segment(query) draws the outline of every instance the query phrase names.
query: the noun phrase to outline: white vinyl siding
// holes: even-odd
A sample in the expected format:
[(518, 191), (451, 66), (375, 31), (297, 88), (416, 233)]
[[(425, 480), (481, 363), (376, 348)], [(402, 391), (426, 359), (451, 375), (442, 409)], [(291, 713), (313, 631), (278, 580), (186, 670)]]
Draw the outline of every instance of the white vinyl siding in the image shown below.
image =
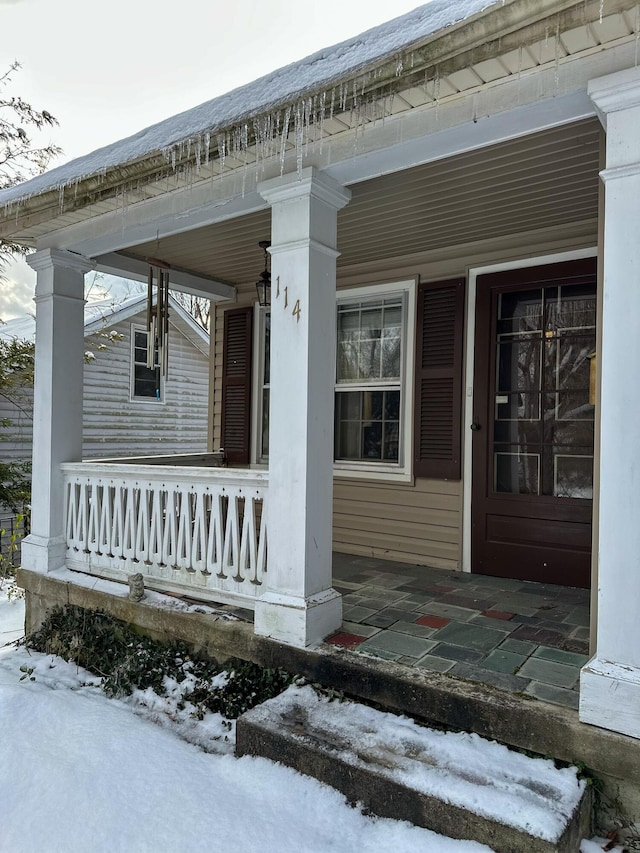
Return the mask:
[(150, 398), (149, 405), (142, 404), (140, 399), (130, 399), (131, 353), (131, 321), (124, 321), (111, 328), (123, 336), (121, 340), (108, 343), (108, 350), (97, 350), (101, 338), (85, 338), (85, 348), (94, 352), (96, 359), (85, 365), (84, 400), (84, 458), (205, 452), (207, 448), (208, 357), (171, 324), (169, 331), (169, 374), (164, 386), (163, 405), (157, 405)]

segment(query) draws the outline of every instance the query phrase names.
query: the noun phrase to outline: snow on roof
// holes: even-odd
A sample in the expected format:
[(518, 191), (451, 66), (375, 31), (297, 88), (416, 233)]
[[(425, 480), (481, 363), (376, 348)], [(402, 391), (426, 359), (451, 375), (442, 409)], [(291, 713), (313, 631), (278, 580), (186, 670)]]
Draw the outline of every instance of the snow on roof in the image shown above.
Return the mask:
[[(111, 299), (85, 303), (84, 316), (85, 336), (95, 333), (106, 327), (127, 319), (143, 310), (146, 305), (147, 294), (138, 294), (120, 302), (115, 302)], [(0, 324), (0, 339), (9, 340), (14, 339), (35, 340), (36, 325), (34, 316), (28, 316), (12, 319)], [(208, 345), (209, 337), (207, 332), (199, 326), (187, 311), (170, 295), (170, 302), (172, 309), (186, 323), (190, 338), (196, 345), (203, 344)], [(208, 354), (206, 346), (203, 351)]]
[(171, 147), (187, 140), (218, 131), (295, 99), (304, 93), (330, 85), (371, 65), (390, 57), (438, 32), (463, 21), (497, 3), (497, 0), (434, 0), (408, 13), (336, 45), (324, 49), (221, 96), (160, 122), (133, 135), (55, 168), (24, 183), (0, 192), (0, 205), (7, 205), (52, 190), (57, 190), (86, 178), (153, 154), (166, 153)]

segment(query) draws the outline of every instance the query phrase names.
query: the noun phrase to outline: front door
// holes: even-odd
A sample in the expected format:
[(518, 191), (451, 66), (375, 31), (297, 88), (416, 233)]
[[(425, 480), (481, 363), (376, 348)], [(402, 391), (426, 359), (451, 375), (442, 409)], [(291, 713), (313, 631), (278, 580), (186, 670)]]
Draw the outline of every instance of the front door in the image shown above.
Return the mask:
[(472, 569), (478, 573), (584, 587), (589, 586), (590, 570), (594, 427), (594, 407), (590, 391), (590, 369), (595, 350), (596, 302), (596, 259), (578, 261), (489, 274), (477, 278), (477, 301), (474, 386), (472, 521)]

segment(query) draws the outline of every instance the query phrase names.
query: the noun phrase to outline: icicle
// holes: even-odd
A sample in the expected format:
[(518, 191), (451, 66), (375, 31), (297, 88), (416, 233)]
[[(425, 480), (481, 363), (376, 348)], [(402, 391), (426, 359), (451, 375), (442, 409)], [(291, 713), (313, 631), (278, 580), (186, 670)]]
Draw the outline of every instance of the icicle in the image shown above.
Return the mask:
[(560, 25), (558, 19), (556, 23), (555, 44), (555, 72), (554, 76), (556, 92), (559, 87), (559, 76), (560, 54)]
[(600, 0), (599, 9), (599, 23), (602, 24), (603, 22), (604, 2), (604, 0)]
[(295, 147), (296, 153), (296, 163), (298, 176), (300, 180), (303, 164), (302, 137), (302, 132), (303, 120), (300, 101), (298, 101), (295, 108), (294, 125)]
[(517, 75), (518, 81), (520, 80), (522, 68), (523, 56), (523, 46), (524, 45), (520, 44), (518, 54), (518, 70)]
[(347, 84), (341, 82), (340, 91), (340, 107), (342, 112), (346, 111), (348, 91), (347, 88)]
[(176, 151), (175, 146), (174, 146), (171, 151), (171, 161), (172, 169), (175, 173), (176, 167)]
[(65, 188), (62, 184), (59, 188), (59, 206), (60, 212), (62, 212), (64, 207), (64, 194)]
[(291, 115), (291, 107), (286, 107), (283, 117), (280, 135), (280, 168), (281, 176), (284, 172), (284, 168), (286, 155), (286, 146), (288, 138)]
[(226, 143), (225, 136), (220, 133), (217, 137), (218, 157), (220, 174), (222, 174), (224, 170), (226, 155)]
[(320, 152), (321, 154), (323, 149), (324, 135), (324, 125), (326, 106), (326, 91), (323, 91), (320, 97), (320, 106), (319, 110), (320, 116), (319, 130), (320, 136)]
[(401, 76), (404, 67), (403, 63), (403, 59), (402, 55), (398, 55), (396, 59), (396, 75), (397, 77)]
[(312, 105), (312, 100), (310, 97), (304, 101), (304, 139), (305, 155), (308, 155), (308, 150), (310, 135)]

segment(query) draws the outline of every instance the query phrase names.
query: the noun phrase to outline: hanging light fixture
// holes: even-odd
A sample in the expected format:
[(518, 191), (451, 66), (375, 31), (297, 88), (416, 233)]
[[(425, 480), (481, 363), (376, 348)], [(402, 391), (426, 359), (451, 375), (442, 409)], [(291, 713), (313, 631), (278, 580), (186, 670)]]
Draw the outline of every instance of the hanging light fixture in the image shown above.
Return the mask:
[(271, 299), (271, 275), (268, 269), (268, 249), (271, 244), (269, 241), (263, 240), (257, 243), (264, 253), (264, 269), (260, 274), (260, 278), (256, 285), (259, 303), (263, 307), (269, 307)]

